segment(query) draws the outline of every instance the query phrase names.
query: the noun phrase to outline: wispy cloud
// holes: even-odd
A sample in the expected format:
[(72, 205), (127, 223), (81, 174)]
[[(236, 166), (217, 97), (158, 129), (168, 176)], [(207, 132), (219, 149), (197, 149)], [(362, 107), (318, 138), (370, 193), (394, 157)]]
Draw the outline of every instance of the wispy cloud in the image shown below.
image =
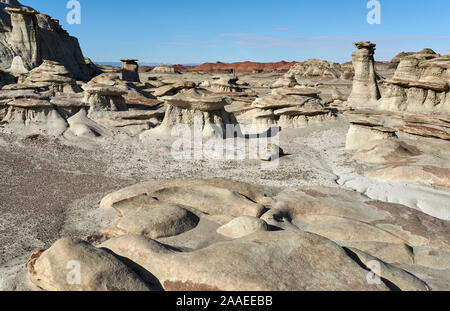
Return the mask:
[(193, 42), (177, 41), (172, 41), (170, 42), (163, 42), (159, 43), (162, 45), (169, 46), (192, 46), (194, 45)]
[(236, 39), (233, 43), (247, 48), (258, 49), (297, 49), (320, 50), (343, 50), (353, 46), (353, 42), (369, 40), (381, 45), (385, 44), (391, 46), (394, 42), (395, 45), (409, 43), (421, 43), (426, 44), (431, 42), (435, 43), (446, 44), (450, 47), (450, 36), (425, 36), (389, 35), (328, 35), (305, 37), (293, 37), (289, 38), (262, 34), (242, 33), (224, 33), (219, 36)]
[(182, 39), (186, 39), (195, 37), (194, 35), (190, 34), (174, 34), (176, 35), (172, 35), (172, 37)]
[(283, 32), (289, 32), (294, 30), (293, 28), (285, 27), (276, 27), (272, 28), (273, 30)]
[(207, 40), (208, 42), (219, 43), (226, 41), (222, 38), (211, 38)]

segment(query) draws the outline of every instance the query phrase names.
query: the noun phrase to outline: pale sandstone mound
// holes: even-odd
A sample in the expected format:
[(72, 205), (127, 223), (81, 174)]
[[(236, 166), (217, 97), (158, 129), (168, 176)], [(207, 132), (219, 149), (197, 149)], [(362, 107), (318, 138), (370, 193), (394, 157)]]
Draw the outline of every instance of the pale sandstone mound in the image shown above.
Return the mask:
[[(372, 201), (354, 192), (328, 188), (308, 187), (287, 190), (275, 196), (279, 192), (232, 181), (217, 179), (215, 180), (189, 180), (154, 182), (144, 183), (121, 190), (106, 197), (101, 203), (101, 207), (106, 208), (114, 207), (121, 215), (153, 203), (155, 200), (192, 208), (208, 215), (231, 215), (237, 217), (232, 227), (238, 230), (240, 224), (246, 224), (248, 219), (253, 223), (254, 218), (241, 216), (259, 217), (264, 209), (247, 199), (248, 198), (267, 207), (275, 207), (261, 217), (269, 223), (287, 229), (285, 222), (290, 223), (298, 228), (316, 233), (337, 241), (364, 241), (371, 242), (407, 244), (411, 246), (425, 247), (449, 251), (448, 222), (434, 218), (423, 213), (400, 205)], [(329, 225), (317, 226), (322, 222)], [(245, 230), (245, 226), (241, 226), (240, 230)]]
[(351, 121), (350, 129), (347, 135), (346, 145), (346, 149), (351, 150), (359, 150), (364, 148), (371, 144), (373, 141), (393, 139), (397, 138), (396, 130), (391, 128), (383, 127), (382, 124), (372, 123), (364, 123), (368, 121)]
[(80, 109), (78, 113), (75, 114), (67, 119), (67, 123), (69, 124), (69, 129), (64, 133), (64, 137), (68, 138), (75, 137), (80, 137), (93, 139), (98, 137), (110, 135), (110, 130), (89, 118), (88, 116), (87, 109)]
[(410, 56), (418, 54), (425, 55), (430, 55), (441, 56), (434, 51), (431, 49), (427, 48), (417, 52), (402, 52), (396, 55), (391, 61), (391, 63), (398, 65), (402, 60)]
[(437, 166), (421, 164), (411, 165), (397, 165), (391, 164), (374, 170), (367, 173), (367, 176), (372, 178), (386, 181), (414, 183), (434, 187), (450, 190), (450, 168), (446, 168)]
[(267, 194), (261, 189), (247, 184), (218, 179), (216, 180), (186, 180), (162, 182), (153, 182), (136, 185), (112, 194), (101, 201), (101, 208), (114, 208), (117, 212), (119, 219), (117, 226), (105, 232), (106, 236), (114, 236), (128, 234), (137, 234), (146, 236), (151, 238), (172, 237), (193, 229), (197, 226), (201, 217), (227, 215), (234, 217), (248, 216), (253, 218), (261, 216), (265, 209), (264, 205), (253, 202), (255, 201), (266, 202)]
[(396, 71), (394, 77), (385, 81), (383, 91), (383, 95), (378, 105), (379, 109), (394, 111), (402, 111), (437, 114), (450, 114), (450, 94), (449, 90), (450, 78), (450, 55), (442, 56), (426, 53), (424, 54), (415, 54), (402, 58)]
[(129, 133), (133, 134), (137, 134), (143, 131), (159, 126), (164, 118), (166, 109), (162, 106), (160, 108), (149, 110), (133, 110), (113, 112), (109, 112), (105, 113), (103, 112), (96, 116), (100, 122), (106, 126), (111, 126), (117, 128), (121, 128), (126, 129)]
[(355, 70), (355, 76), (353, 80), (353, 86), (352, 91), (348, 100), (348, 104), (352, 107), (362, 108), (365, 107), (375, 107), (377, 104), (377, 100), (381, 98), (381, 97), (377, 82), (377, 75), (375, 71), (375, 63), (374, 59), (375, 47), (376, 45), (370, 42), (359, 42), (354, 45), (359, 49), (352, 54), (354, 70)]
[(126, 102), (123, 96), (126, 92), (114, 87), (109, 86), (105, 85), (96, 84), (87, 84), (83, 86), (84, 93), (84, 97), (83, 101), (88, 104), (89, 104), (91, 112), (98, 111), (124, 111), (128, 109)]
[(333, 87), (333, 89), (331, 93), (331, 100), (330, 107), (334, 108), (341, 112), (347, 111), (352, 109), (352, 108), (348, 106), (347, 99), (348, 101), (348, 95), (344, 94), (343, 90), (338, 88), (339, 87)]
[(246, 216), (242, 216), (237, 218), (236, 218), (228, 223), (217, 229), (217, 233), (233, 239), (241, 238), (257, 232), (261, 232), (268, 231), (267, 223), (259, 218)]
[(311, 78), (334, 79), (351, 79), (353, 74), (350, 70), (345, 68), (341, 65), (337, 63), (334, 63), (322, 60), (311, 59), (304, 62), (295, 64), (288, 72), (285, 76), (286, 77), (292, 76), (302, 78)]
[(129, 213), (121, 219), (118, 225), (118, 229), (125, 233), (143, 235), (154, 239), (175, 236), (195, 228), (198, 221), (194, 215), (185, 209), (175, 206), (158, 208), (156, 207), (146, 210), (148, 211), (139, 210)]
[(148, 85), (139, 83), (123, 81), (116, 73), (104, 73), (90, 80), (87, 84), (83, 85), (83, 89), (85, 90), (85, 97), (84, 101), (91, 105), (91, 111), (125, 111), (131, 108), (136, 108), (136, 110), (143, 110), (152, 109), (162, 103), (147, 91)]
[(188, 206), (192, 206), (201, 211), (208, 214), (228, 214), (234, 216), (249, 216), (260, 217), (264, 210), (264, 207), (251, 201), (240, 193), (219, 187), (202, 185), (203, 186), (181, 187), (170, 187), (159, 190), (151, 194), (153, 196), (159, 200), (176, 204), (180, 204)]
[[(220, 215), (227, 214), (235, 217), (244, 216), (250, 216), (257, 217), (261, 216), (264, 211), (264, 207), (262, 203), (267, 202), (266, 199), (272, 192), (265, 192), (263, 188), (254, 187), (248, 184), (219, 179), (214, 179), (210, 180), (185, 180), (161, 182), (152, 182), (139, 184), (119, 191), (111, 194), (104, 198), (99, 206), (102, 208), (115, 208), (119, 214), (124, 215), (127, 210), (132, 210), (140, 206), (148, 205), (151, 206), (158, 205), (154, 200), (187, 207), (190, 206), (202, 213), (213, 215)], [(140, 196), (144, 194), (148, 196)]]
[[(404, 192), (377, 194), (393, 202), (400, 202), (442, 219), (450, 219), (450, 211), (446, 202), (450, 197), (447, 191), (450, 187), (450, 154), (448, 150), (450, 137), (450, 123), (447, 116), (417, 114), (375, 110), (358, 110), (346, 113), (350, 118), (350, 127), (347, 137), (346, 148), (354, 153), (353, 158), (367, 163), (376, 164), (365, 171), (365, 176), (383, 183), (388, 183), (392, 186), (405, 187)], [(372, 194), (378, 193), (373, 189)]]
[[(227, 190), (233, 192), (238, 193), (254, 202), (264, 205), (268, 198), (276, 195), (277, 191), (268, 188), (230, 180), (217, 178), (218, 179), (196, 179), (178, 180), (156, 181), (140, 183), (107, 195), (100, 203), (100, 208), (112, 208), (114, 203), (130, 198), (144, 194), (150, 194), (159, 190), (170, 187), (184, 187), (197, 186), (200, 188), (207, 185)], [(228, 204), (230, 203), (224, 202), (221, 204)], [(217, 204), (216, 200), (213, 204)], [(240, 214), (237, 216), (241, 216), (244, 214)], [(208, 208), (215, 208), (212, 206)], [(217, 200), (221, 200), (219, 197)]]
[(371, 200), (351, 191), (320, 187), (301, 187), (294, 189), (289, 189), (282, 192), (276, 197), (277, 202), (276, 206), (262, 217), (267, 222), (272, 225), (284, 226), (281, 221), (289, 220), (290, 223), (298, 228), (327, 237), (335, 241), (360, 242), (378, 242), (398, 244), (406, 244), (412, 247), (424, 247), (441, 249), (449, 252), (450, 248), (449, 240), (450, 236), (447, 231), (450, 225), (448, 221), (438, 219), (418, 211), (398, 204), (384, 203)]
[(335, 101), (339, 101), (344, 102), (348, 100), (348, 97), (343, 94), (338, 88), (334, 87), (332, 93), (332, 99)]
[(235, 76), (225, 76), (223, 77), (219, 77), (213, 80), (209, 88), (212, 91), (216, 93), (227, 93), (227, 92), (231, 93), (242, 92), (243, 90), (239, 84), (238, 83), (239, 78)]
[(166, 85), (159, 87), (154, 90), (153, 91), (153, 95), (157, 97), (171, 96), (175, 95), (181, 91), (184, 90), (188, 90), (196, 87), (195, 83), (191, 82), (177, 82), (177, 83)]
[(83, 101), (83, 93), (70, 94), (58, 93), (50, 98), (50, 102), (63, 117), (66, 120), (76, 114), (81, 110), (85, 109), (89, 109), (89, 105)]
[(120, 219), (116, 227), (108, 231), (107, 235), (115, 235), (134, 234), (146, 236), (153, 239), (175, 236), (195, 228), (199, 222), (199, 218), (195, 214), (191, 212), (187, 206), (159, 201), (153, 197), (146, 195), (143, 195), (117, 202), (114, 206), (118, 213)]
[[(113, 255), (106, 251), (92, 246), (88, 243), (71, 239), (61, 239), (54, 244), (51, 248), (45, 251), (39, 251), (35, 253), (27, 264), (27, 268), (32, 282), (39, 287), (45, 290), (54, 291), (144, 291), (148, 291), (150, 288), (138, 275)], [(79, 277), (75, 274), (79, 271)]]
[(170, 74), (180, 74), (179, 70), (178, 72), (174, 67), (167, 65), (160, 65), (158, 66), (157, 66), (151, 70), (151, 73), (155, 73)]
[[(279, 194), (276, 198), (278, 202), (276, 206), (262, 217), (271, 225), (278, 226), (288, 229), (299, 229), (310, 232), (329, 238), (350, 251), (363, 262), (367, 262), (360, 255), (361, 251), (374, 257), (381, 266), (381, 274), (401, 289), (405, 290), (418, 289), (425, 289), (432, 284), (437, 284), (434, 275), (437, 271), (444, 272), (443, 279), (448, 280), (448, 268), (449, 262), (447, 256), (449, 252), (449, 222), (438, 219), (402, 205), (372, 201), (366, 197), (351, 191), (319, 187), (304, 187), (285, 191)], [(427, 249), (426, 259), (421, 262), (423, 271), (427, 271), (419, 277), (423, 281), (410, 280), (410, 273), (418, 268), (416, 260), (416, 250)], [(386, 268), (383, 264), (389, 264), (389, 268), (395, 268), (397, 277), (386, 276)], [(435, 256), (439, 256), (442, 270), (435, 270)], [(409, 285), (405, 287), (399, 285), (406, 281)]]
[(219, 136), (224, 137), (227, 125), (233, 125), (237, 124), (235, 117), (223, 108), (231, 103), (224, 97), (219, 96), (200, 90), (192, 89), (187, 92), (183, 92), (173, 96), (167, 96), (162, 98), (167, 103), (167, 108), (164, 119), (158, 130), (166, 133), (170, 133), (173, 127), (180, 125), (185, 125), (200, 131), (204, 137)]
[(9, 72), (20, 75), (21, 74), (25, 74), (29, 72), (30, 71), (26, 69), (22, 59), (20, 56), (15, 56), (13, 59), (11, 66), (9, 69)]
[[(206, 180), (164, 180), (139, 184), (108, 195), (101, 203), (101, 208), (115, 208), (119, 216), (118, 226), (110, 229), (100, 238), (91, 238), (90, 241), (102, 241), (100, 252), (106, 248), (141, 275), (151, 275), (150, 283), (166, 290), (344, 290), (411, 290), (448, 289), (445, 284), (450, 266), (450, 223), (398, 204), (392, 204), (371, 200), (357, 193), (336, 188), (304, 187), (285, 189), (272, 189), (221, 179)], [(59, 270), (58, 266), (68, 253), (79, 259), (82, 265), (92, 266), (92, 257), (80, 258), (85, 248), (94, 253), (95, 248), (85, 244), (81, 250), (76, 242), (56, 253), (52, 249), (59, 249), (58, 243), (43, 255), (39, 253), (35, 258), (47, 258), (46, 253), (52, 254), (52, 260), (38, 266), (33, 258), (28, 265), (32, 280), (49, 280), (49, 285), (58, 284), (58, 279), (66, 277), (66, 271)], [(114, 279), (121, 268), (114, 268), (108, 275)], [(375, 276), (379, 276), (379, 283), (368, 282)], [(148, 237), (161, 235), (165, 237), (154, 240)], [(52, 278), (48, 278), (45, 271), (53, 271)], [(420, 271), (420, 278), (413, 272)], [(264, 205), (262, 210), (257, 203)], [(91, 284), (86, 290), (94, 288)], [(368, 275), (371, 270), (375, 275)]]
[(286, 74), (285, 75), (277, 80), (272, 86), (272, 88), (276, 88), (283, 87), (292, 88), (298, 85), (298, 83), (295, 77), (295, 74), (291, 72)]
[(19, 130), (23, 134), (30, 132), (36, 131), (40, 133), (44, 131), (51, 135), (61, 135), (67, 128), (67, 124), (64, 118), (59, 113), (56, 106), (55, 106), (49, 101), (49, 97), (40, 94), (31, 90), (15, 90), (11, 91), (0, 91), (0, 97), (3, 96), (7, 97), (0, 106), (3, 116), (2, 121), (12, 126), (15, 130)]
[(8, 85), (5, 89), (35, 88), (42, 90), (46, 90), (57, 93), (73, 93), (71, 94), (82, 92), (81, 88), (77, 84), (72, 75), (67, 69), (66, 67), (59, 63), (54, 61), (44, 60), (40, 66), (19, 77), (17, 85)]
[[(60, 26), (59, 22), (26, 6), (22, 6), (18, 1), (2, 1), (0, 4), (0, 27), (2, 28), (0, 32), (0, 53), (2, 57), (0, 61), (0, 67), (6, 69), (11, 68), (13, 72), (22, 73), (26, 70), (30, 70), (39, 66), (45, 60), (49, 60), (56, 61), (62, 64), (78, 79), (87, 80), (91, 73), (85, 62), (77, 39), (71, 36)], [(13, 62), (16, 57), (21, 57)]]
[(245, 290), (256, 291), (279, 290), (389, 290), (384, 284), (369, 286), (366, 281), (367, 271), (362, 268), (347, 255), (344, 250), (329, 240), (303, 232), (267, 232), (256, 234), (229, 242), (217, 243), (209, 247), (189, 253), (174, 253), (151, 240), (147, 240), (136, 236), (124, 236), (105, 242), (102, 247), (107, 248), (119, 255), (131, 259), (145, 268), (158, 278), (164, 289), (169, 291), (186, 290), (214, 290), (237, 291)]
[(275, 125), (284, 128), (291, 128), (307, 126), (308, 124), (325, 120), (332, 119), (333, 115), (331, 111), (325, 108), (321, 100), (318, 95), (319, 91), (309, 88), (278, 88), (273, 90), (271, 94), (261, 98), (257, 98), (252, 105), (254, 109), (238, 117), (243, 120), (247, 118), (252, 118), (252, 124), (259, 130), (265, 130)]
[(155, 88), (151, 85), (147, 83), (142, 83), (125, 81), (121, 79), (119, 75), (115, 73), (104, 73), (95, 77), (89, 81), (88, 85), (104, 85), (115, 88), (124, 92), (124, 97), (126, 102), (129, 107), (134, 108), (141, 110), (149, 108), (152, 108), (161, 104), (161, 101), (157, 100), (156, 97), (151, 94)]

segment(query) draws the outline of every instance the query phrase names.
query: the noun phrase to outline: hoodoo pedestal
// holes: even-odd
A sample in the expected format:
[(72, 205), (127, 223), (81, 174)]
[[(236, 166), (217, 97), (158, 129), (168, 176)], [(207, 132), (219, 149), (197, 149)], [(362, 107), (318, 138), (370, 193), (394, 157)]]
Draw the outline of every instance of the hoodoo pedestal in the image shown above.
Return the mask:
[(172, 127), (179, 125), (186, 125), (190, 127), (199, 126), (203, 137), (207, 137), (218, 136), (220, 131), (225, 134), (227, 125), (233, 125), (237, 124), (235, 117), (223, 108), (229, 104), (226, 98), (210, 94), (200, 94), (194, 89), (187, 93), (163, 98), (167, 104), (167, 108), (164, 120), (161, 125), (161, 129), (166, 130), (168, 133)]
[(358, 50), (353, 53), (352, 56), (353, 64), (355, 72), (352, 91), (350, 96), (348, 102), (351, 107), (360, 108), (376, 107), (377, 101), (381, 96), (377, 82), (377, 76), (375, 70), (375, 65), (374, 56), (376, 44), (366, 41), (364, 42), (354, 43)]
[(121, 59), (122, 65), (122, 80), (130, 82), (140, 82), (139, 74), (138, 69), (139, 71), (139, 66), (136, 59), (123, 59), (122, 61)]

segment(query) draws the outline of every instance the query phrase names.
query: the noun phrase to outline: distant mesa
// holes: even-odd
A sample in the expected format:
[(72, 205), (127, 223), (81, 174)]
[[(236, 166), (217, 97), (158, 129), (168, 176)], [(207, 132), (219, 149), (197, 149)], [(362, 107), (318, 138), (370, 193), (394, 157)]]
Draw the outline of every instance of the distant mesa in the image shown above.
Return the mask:
[(189, 68), (190, 71), (204, 72), (215, 73), (252, 73), (256, 71), (266, 72), (275, 71), (282, 71), (287, 72), (297, 62), (287, 62), (283, 61), (274, 63), (262, 63), (246, 61), (247, 62), (227, 63), (218, 62), (216, 63), (205, 63), (198, 66)]

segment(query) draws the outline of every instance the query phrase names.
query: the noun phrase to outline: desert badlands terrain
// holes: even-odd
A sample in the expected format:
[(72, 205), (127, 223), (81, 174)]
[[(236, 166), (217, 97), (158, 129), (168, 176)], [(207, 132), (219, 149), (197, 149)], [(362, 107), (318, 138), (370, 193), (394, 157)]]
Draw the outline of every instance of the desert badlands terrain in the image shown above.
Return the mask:
[(389, 62), (376, 62), (376, 42), (356, 42), (351, 63), (341, 64), (313, 59), (297, 63), (258, 64), (254, 63), (140, 67), (138, 60), (124, 58), (122, 67), (101, 66), (84, 57), (76, 38), (70, 36), (53, 18), (14, 1), (0, 1), (0, 241), (0, 290), (52, 291), (147, 290), (301, 291), (322, 290), (384, 291), (393, 290), (450, 290), (450, 55), (439, 55), (430, 49), (400, 54)]

